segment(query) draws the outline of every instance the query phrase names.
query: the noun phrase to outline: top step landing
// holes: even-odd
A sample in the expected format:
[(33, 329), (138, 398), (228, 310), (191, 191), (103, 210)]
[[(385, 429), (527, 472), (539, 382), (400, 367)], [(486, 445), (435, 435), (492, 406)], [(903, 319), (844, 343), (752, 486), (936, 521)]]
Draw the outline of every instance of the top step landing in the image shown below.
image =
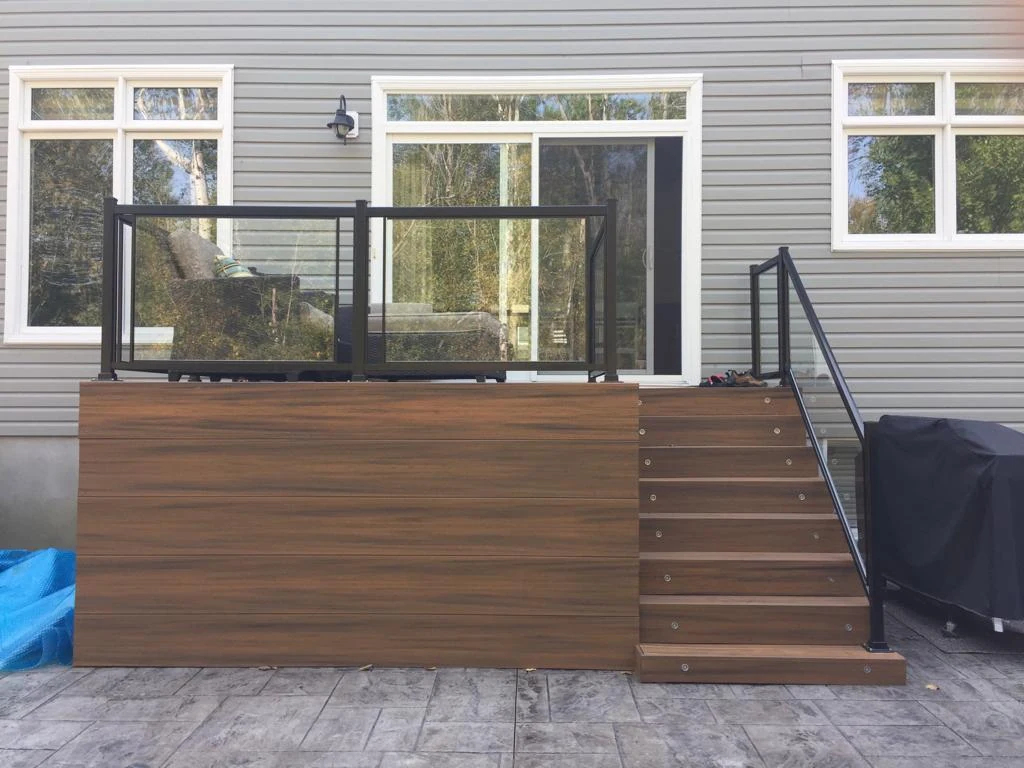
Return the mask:
[(641, 388), (639, 392), (640, 408), (640, 417), (705, 416), (793, 415), (799, 413), (795, 399), (789, 387), (735, 387), (711, 388), (689, 387), (664, 387), (660, 388)]

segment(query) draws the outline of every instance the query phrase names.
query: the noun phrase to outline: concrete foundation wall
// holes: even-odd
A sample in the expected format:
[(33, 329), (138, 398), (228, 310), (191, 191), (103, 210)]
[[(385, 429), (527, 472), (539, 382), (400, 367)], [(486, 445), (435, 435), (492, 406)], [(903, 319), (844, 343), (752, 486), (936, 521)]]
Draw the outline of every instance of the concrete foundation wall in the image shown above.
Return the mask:
[(0, 439), (0, 549), (34, 549), (47, 547), (74, 548), (78, 483), (78, 438), (11, 437)]

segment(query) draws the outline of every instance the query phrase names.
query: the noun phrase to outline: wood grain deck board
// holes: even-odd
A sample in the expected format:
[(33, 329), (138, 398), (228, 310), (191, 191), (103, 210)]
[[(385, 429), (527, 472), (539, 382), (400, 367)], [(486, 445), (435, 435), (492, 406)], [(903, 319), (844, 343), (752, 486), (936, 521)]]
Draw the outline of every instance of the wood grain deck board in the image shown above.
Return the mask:
[[(291, 498), (207, 495), (200, 504), (192, 497), (116, 497), (84, 496), (79, 500), (78, 555), (126, 555), (269, 554), (302, 556), (332, 554), (581, 556), (613, 557), (636, 556), (638, 531), (635, 501), (627, 499), (496, 499), (306, 496)], [(215, 515), (217, 524), (210, 525), (211, 515)]]
[(79, 579), (89, 587), (76, 597), (77, 613), (306, 613), (329, 612), (354, 613), (399, 613), (633, 616), (637, 613), (637, 563), (633, 558), (559, 558), (432, 556), (327, 556), (208, 555), (191, 557), (149, 556), (128, 557), (82, 556), (77, 561)]
[(176, 496), (197, 495), (280, 496), (337, 495), (399, 497), (524, 498), (636, 498), (636, 444), (626, 442), (445, 440), (441, 441), (241, 440), (84, 439), (80, 441), (79, 496)]
[[(638, 405), (636, 385), (614, 384), (569, 385), (563, 384), (464, 384), (419, 382), (333, 383), (289, 383), (284, 389), (278, 383), (128, 383), (86, 382), (81, 386), (81, 438), (115, 438), (216, 439), (228, 434), (251, 440), (303, 437), (312, 440), (435, 440), (458, 439), (493, 440), (579, 440), (596, 441), (635, 440)], [(588, 390), (570, 397), (565, 387), (586, 386)]]
[(439, 666), (569, 668), (626, 670), (633, 668), (633, 650), (638, 638), (637, 618), (623, 617), (489, 615), (485, 618), (468, 615), (407, 614), (373, 615), (320, 613), (314, 614), (155, 615), (151, 614), (77, 615), (75, 664), (83, 666), (119, 666), (129, 657), (141, 666), (364, 666)]

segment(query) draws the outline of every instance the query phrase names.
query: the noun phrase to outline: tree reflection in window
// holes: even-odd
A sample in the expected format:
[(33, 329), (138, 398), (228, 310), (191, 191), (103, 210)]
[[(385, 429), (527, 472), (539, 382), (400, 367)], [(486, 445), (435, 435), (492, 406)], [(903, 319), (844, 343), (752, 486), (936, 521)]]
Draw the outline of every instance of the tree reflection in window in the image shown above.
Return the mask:
[(113, 179), (113, 141), (108, 139), (34, 139), (30, 146), (29, 300), (28, 305), (29, 324), (33, 326), (94, 326), (99, 324), (102, 271), (102, 203), (105, 196), (111, 194)]

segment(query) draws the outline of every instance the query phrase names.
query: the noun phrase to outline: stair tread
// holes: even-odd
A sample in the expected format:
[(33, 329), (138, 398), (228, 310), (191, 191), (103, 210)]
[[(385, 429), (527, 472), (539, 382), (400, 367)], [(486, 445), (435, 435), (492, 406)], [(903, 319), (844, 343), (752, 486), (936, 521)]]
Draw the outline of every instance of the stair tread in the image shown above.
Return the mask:
[(752, 477), (640, 477), (640, 485), (661, 483), (674, 484), (699, 485), (705, 483), (727, 483), (731, 485), (742, 484), (761, 484), (770, 485), (774, 484), (797, 483), (803, 484), (812, 483), (820, 483), (824, 484), (824, 480), (818, 475), (789, 475), (785, 477), (770, 477), (766, 476)]
[(769, 521), (792, 520), (830, 520), (837, 519), (834, 514), (824, 513), (774, 513), (752, 512), (645, 512), (639, 513), (640, 519), (695, 520), (762, 520)]
[(640, 605), (736, 606), (783, 607), (840, 607), (863, 608), (869, 605), (865, 596), (788, 596), (772, 595), (768, 596), (756, 595), (640, 595)]
[(654, 386), (650, 387), (644, 386), (640, 388), (640, 400), (645, 395), (659, 395), (671, 392), (685, 396), (738, 397), (750, 397), (779, 395), (793, 397), (793, 390), (789, 387), (707, 387), (675, 386), (670, 384), (662, 387)]
[(736, 552), (677, 551), (673, 552), (640, 552), (640, 559), (691, 561), (749, 561), (772, 562), (788, 562), (797, 561), (811, 563), (852, 563), (852, 558), (848, 552), (832, 552), (818, 553), (796, 552)]
[(671, 415), (667, 416), (655, 415), (642, 416), (641, 419), (656, 422), (663, 420), (667, 421), (686, 420), (696, 420), (719, 421), (729, 418), (734, 418), (738, 421), (742, 421), (747, 422), (751, 420), (762, 421), (765, 423), (771, 423), (783, 419), (788, 419), (799, 418), (799, 416), (794, 417), (789, 415), (769, 414), (735, 415), (697, 414), (685, 414), (681, 415)]
[(665, 644), (643, 643), (637, 646), (641, 654), (648, 657), (674, 657), (679, 655), (715, 657), (726, 656), (735, 656), (743, 658), (810, 658), (864, 660), (884, 658), (891, 660), (902, 658), (897, 654), (882, 654), (870, 652), (858, 645), (768, 645), (724, 644)]
[(739, 450), (756, 452), (773, 453), (789, 452), (795, 447), (808, 452), (812, 451), (811, 446), (805, 444), (800, 446), (770, 445), (736, 446), (728, 446), (724, 445), (716, 446), (696, 445), (648, 446), (642, 447), (641, 451), (674, 451), (682, 449), (706, 451), (711, 452), (735, 452)]

